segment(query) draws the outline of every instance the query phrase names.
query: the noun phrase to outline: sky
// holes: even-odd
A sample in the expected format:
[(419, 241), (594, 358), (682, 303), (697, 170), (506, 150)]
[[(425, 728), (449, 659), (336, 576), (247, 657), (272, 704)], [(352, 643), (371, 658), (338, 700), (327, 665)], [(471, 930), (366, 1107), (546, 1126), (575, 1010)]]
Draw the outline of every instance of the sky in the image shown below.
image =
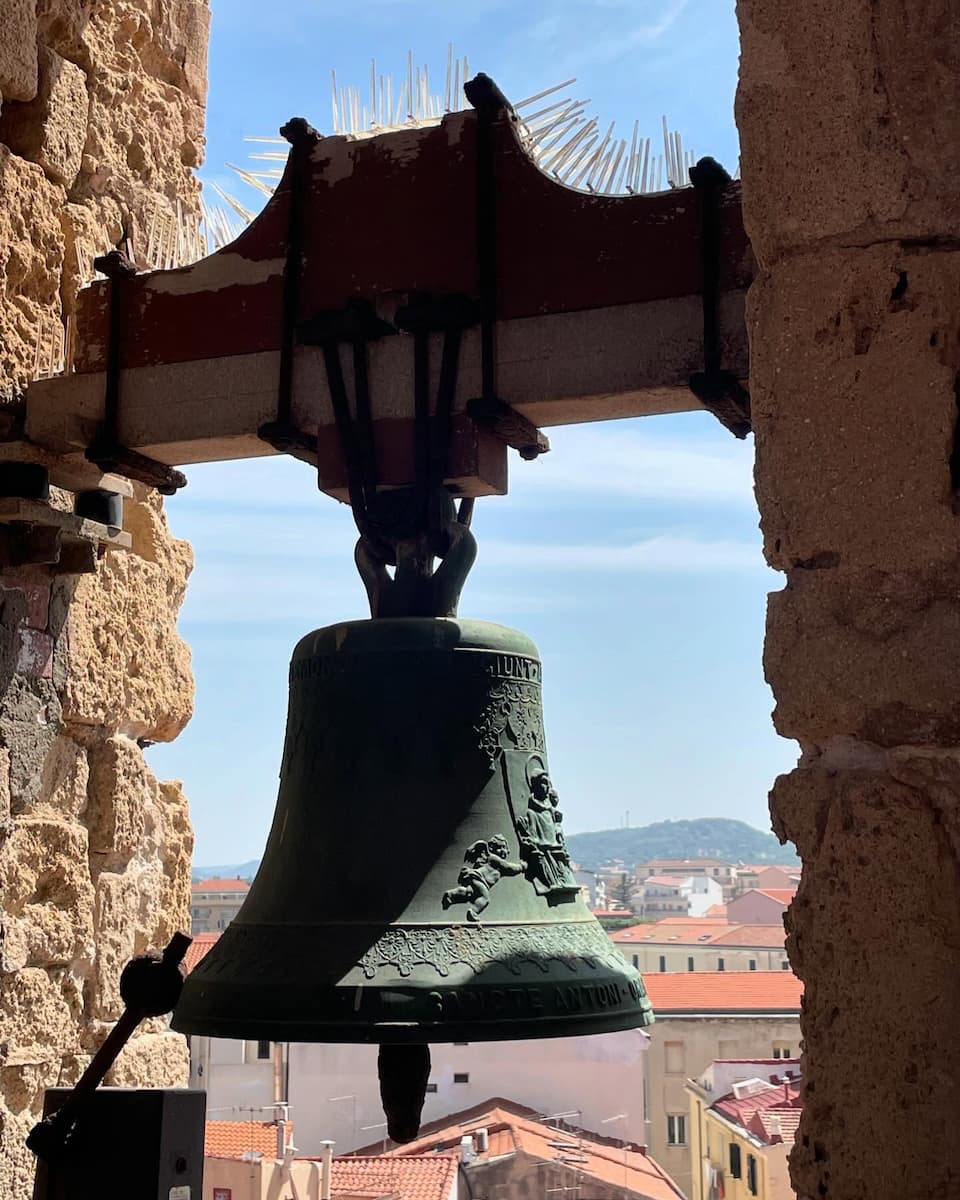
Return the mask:
[[(768, 829), (766, 794), (774, 776), (795, 765), (796, 746), (774, 734), (761, 660), (766, 595), (782, 583), (763, 563), (752, 485), (753, 438), (739, 443), (706, 413), (550, 429), (551, 453), (530, 464), (511, 455), (509, 496), (478, 501), (474, 523), (480, 550), (460, 606), (461, 615), (514, 625), (537, 641), (544, 661), (544, 708), (551, 768), (570, 833), (682, 817), (728, 816)], [(576, 75), (571, 93), (590, 98), (592, 113), (630, 133), (635, 116), (653, 138), (665, 113), (688, 147), (735, 168), (738, 154), (733, 109), (738, 50), (733, 4), (727, 0), (478, 0), (466, 6), (431, 0), (364, 0), (334, 5), (316, 0), (213, 0), (205, 180), (219, 181), (252, 208), (258, 203), (223, 165), (245, 160), (247, 135), (272, 135), (289, 116), (304, 115), (322, 131), (330, 131), (330, 69), (341, 83), (364, 84), (374, 57), (379, 69), (403, 75), (408, 48), (441, 79), (449, 43), (516, 99)], [(192, 650), (197, 692), (195, 717), (176, 741), (147, 752), (159, 776), (184, 780), (196, 831), (198, 866), (244, 862), (261, 854), (274, 807), (285, 717), (287, 664), (295, 642), (313, 627), (368, 615), (352, 559), (355, 532), (349, 510), (318, 493), (310, 468), (291, 459), (268, 459), (188, 467), (189, 486), (166, 504), (171, 530), (194, 544), (197, 563), (178, 624)]]

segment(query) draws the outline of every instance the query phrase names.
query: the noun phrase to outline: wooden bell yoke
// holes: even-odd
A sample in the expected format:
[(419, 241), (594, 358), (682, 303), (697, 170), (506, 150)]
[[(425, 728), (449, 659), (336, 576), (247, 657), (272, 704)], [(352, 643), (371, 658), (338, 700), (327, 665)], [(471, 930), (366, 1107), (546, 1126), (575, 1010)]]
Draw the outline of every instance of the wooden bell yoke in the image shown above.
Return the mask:
[(705, 185), (645, 195), (605, 196), (572, 190), (543, 173), (526, 153), (523, 127), (491, 80), (479, 75), (466, 89), (475, 109), (450, 114), (437, 123), (359, 139), (320, 136), (300, 119), (283, 129), (292, 147), (281, 183), (261, 214), (230, 245), (185, 268), (136, 274), (115, 254), (99, 262), (112, 275), (80, 293), (70, 374), (35, 382), (28, 390), (25, 432), (31, 442), (60, 456), (86, 457), (106, 469), (175, 491), (181, 464), (288, 452), (317, 465), (321, 490), (343, 500), (349, 495), (350, 444), (368, 448), (380, 487), (406, 486), (417, 477), (417, 413), (442, 424), (449, 445), (437, 470), (450, 489), (466, 497), (505, 493), (508, 444), (530, 458), (548, 445), (539, 430), (552, 425), (697, 409), (705, 403), (740, 437), (749, 428), (744, 300), (753, 264), (741, 217), (739, 186), (719, 170), (704, 172)]

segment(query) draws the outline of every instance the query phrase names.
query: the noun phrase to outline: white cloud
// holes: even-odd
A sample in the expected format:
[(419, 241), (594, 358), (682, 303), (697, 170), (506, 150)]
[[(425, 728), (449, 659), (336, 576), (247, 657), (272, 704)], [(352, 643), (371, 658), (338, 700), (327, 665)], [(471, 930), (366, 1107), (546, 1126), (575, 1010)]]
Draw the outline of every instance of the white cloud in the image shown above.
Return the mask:
[(550, 453), (530, 464), (510, 457), (510, 493), (517, 501), (527, 503), (540, 497), (552, 504), (558, 493), (574, 496), (625, 497), (662, 501), (723, 503), (749, 507), (755, 506), (752, 481), (753, 444), (657, 435), (620, 423), (609, 426), (574, 426), (547, 430), (552, 446)]
[(765, 565), (759, 545), (727, 540), (706, 541), (680, 536), (662, 535), (620, 545), (485, 542), (482, 548), (483, 565), (502, 567), (525, 567), (531, 570), (564, 572), (585, 570), (627, 572), (690, 572), (764, 569)]

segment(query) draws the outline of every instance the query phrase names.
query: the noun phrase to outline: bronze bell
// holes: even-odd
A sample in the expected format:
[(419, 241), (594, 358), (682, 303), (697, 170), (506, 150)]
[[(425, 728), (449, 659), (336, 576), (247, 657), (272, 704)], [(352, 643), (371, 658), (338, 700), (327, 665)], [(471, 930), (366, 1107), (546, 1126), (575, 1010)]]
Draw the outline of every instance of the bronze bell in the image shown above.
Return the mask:
[[(172, 1026), (186, 1034), (281, 1041), (374, 1042), (384, 1047), (600, 1033), (646, 1025), (653, 1019), (641, 979), (619, 953), (584, 903), (565, 845), (558, 797), (548, 771), (541, 709), (541, 665), (534, 644), (521, 633), (495, 624), (449, 618), (402, 617), (346, 622), (315, 631), (297, 644), (290, 668), (290, 697), (278, 803), (263, 862), (238, 916), (187, 980)], [(397, 1056), (422, 1103), (430, 1063), (425, 1051)], [(390, 1109), (390, 1053), (380, 1059), (385, 1106)], [(415, 1105), (405, 1136), (414, 1136), (420, 1108)], [(396, 1119), (390, 1132), (405, 1133)]]

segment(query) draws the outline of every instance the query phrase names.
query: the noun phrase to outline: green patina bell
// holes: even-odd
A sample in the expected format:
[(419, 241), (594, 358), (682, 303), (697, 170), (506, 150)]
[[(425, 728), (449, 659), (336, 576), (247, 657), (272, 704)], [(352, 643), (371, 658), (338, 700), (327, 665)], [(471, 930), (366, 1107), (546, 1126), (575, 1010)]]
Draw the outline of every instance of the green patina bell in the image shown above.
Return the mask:
[(342, 623), (308, 634), (295, 649), (290, 670), (290, 698), (278, 804), (263, 863), (239, 914), (187, 981), (172, 1024), (181, 1032), (218, 1037), (288, 1041), (373, 1042), (385, 1047), (435, 1042), (550, 1037), (615, 1031), (647, 1024), (653, 1019), (641, 979), (626, 963), (585, 905), (565, 847), (558, 797), (548, 773), (541, 707), (541, 667), (534, 643), (518, 632), (492, 624), (448, 618), (404, 617)]

